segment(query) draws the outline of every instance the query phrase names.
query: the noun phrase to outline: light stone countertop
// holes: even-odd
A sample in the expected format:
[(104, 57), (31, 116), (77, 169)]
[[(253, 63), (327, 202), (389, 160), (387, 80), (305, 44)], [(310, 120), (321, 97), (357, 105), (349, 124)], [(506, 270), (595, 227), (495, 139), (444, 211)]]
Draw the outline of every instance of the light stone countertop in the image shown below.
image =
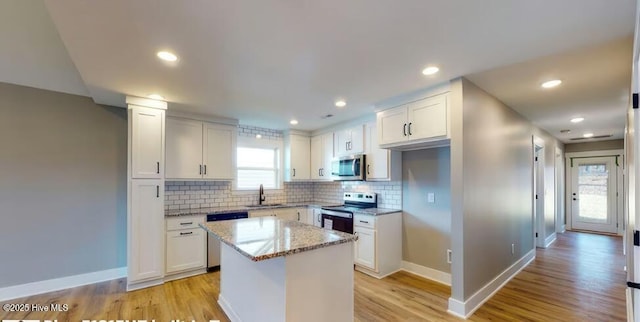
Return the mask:
[(339, 206), (334, 202), (310, 201), (308, 202), (291, 203), (272, 205), (267, 204), (260, 206), (232, 206), (222, 207), (200, 208), (176, 210), (169, 210), (165, 211), (165, 217), (200, 215), (204, 215), (221, 213), (236, 212), (248, 211), (266, 209), (288, 208), (305, 207), (316, 207)]
[(402, 212), (402, 210), (398, 209), (378, 208), (367, 208), (363, 209), (360, 209), (354, 212), (357, 214), (363, 214), (367, 215), (378, 216), (385, 215), (398, 212)]
[(257, 217), (252, 218), (202, 223), (199, 225), (206, 231), (253, 261), (259, 261), (277, 257), (290, 255), (325, 247), (356, 241), (357, 236), (337, 231), (320, 228), (295, 221), (284, 220), (273, 217)]

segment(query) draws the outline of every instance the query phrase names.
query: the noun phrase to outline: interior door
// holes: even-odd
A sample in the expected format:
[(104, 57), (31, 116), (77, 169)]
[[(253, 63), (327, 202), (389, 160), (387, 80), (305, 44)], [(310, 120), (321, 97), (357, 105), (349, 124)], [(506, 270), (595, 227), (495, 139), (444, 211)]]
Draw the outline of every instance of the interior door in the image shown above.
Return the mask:
[(572, 190), (571, 194), (572, 202), (572, 229), (587, 230), (608, 233), (617, 233), (617, 169), (615, 157), (593, 157), (591, 158), (580, 158), (573, 159), (572, 174)]

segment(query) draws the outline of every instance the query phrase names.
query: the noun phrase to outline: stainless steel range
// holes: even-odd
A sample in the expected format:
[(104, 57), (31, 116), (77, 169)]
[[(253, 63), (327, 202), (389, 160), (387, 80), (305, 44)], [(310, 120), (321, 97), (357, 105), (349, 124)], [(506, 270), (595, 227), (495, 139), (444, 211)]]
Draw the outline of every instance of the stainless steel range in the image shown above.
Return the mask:
[(353, 234), (353, 213), (360, 209), (371, 208), (377, 208), (377, 196), (375, 193), (345, 192), (343, 196), (344, 205), (335, 207), (325, 207), (321, 208), (322, 227), (329, 229), (340, 231)]

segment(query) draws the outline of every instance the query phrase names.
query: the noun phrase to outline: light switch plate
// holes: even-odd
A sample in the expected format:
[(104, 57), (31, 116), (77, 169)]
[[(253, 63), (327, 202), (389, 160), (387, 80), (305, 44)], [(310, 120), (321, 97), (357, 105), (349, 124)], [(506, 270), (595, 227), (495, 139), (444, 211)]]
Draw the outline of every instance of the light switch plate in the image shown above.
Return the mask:
[(434, 203), (435, 201), (435, 194), (433, 193), (428, 193), (427, 196), (427, 202), (430, 203)]

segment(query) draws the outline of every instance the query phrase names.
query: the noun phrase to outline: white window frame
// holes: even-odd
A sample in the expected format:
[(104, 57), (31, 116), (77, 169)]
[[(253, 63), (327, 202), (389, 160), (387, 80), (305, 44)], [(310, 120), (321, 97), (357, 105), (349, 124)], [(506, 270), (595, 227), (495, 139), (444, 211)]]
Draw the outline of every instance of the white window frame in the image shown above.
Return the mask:
[[(265, 188), (265, 191), (271, 191), (275, 192), (283, 189), (283, 148), (284, 146), (282, 140), (275, 140), (259, 139), (251, 137), (239, 137), (237, 143), (237, 148), (248, 148), (271, 149), (277, 150), (275, 155), (277, 168), (276, 171), (276, 188)], [(236, 159), (235, 170), (235, 175), (236, 179), (233, 184), (235, 190), (239, 192), (253, 192), (259, 190), (256, 188), (238, 188), (238, 170), (237, 161)], [(246, 170), (251, 168), (242, 168)]]

